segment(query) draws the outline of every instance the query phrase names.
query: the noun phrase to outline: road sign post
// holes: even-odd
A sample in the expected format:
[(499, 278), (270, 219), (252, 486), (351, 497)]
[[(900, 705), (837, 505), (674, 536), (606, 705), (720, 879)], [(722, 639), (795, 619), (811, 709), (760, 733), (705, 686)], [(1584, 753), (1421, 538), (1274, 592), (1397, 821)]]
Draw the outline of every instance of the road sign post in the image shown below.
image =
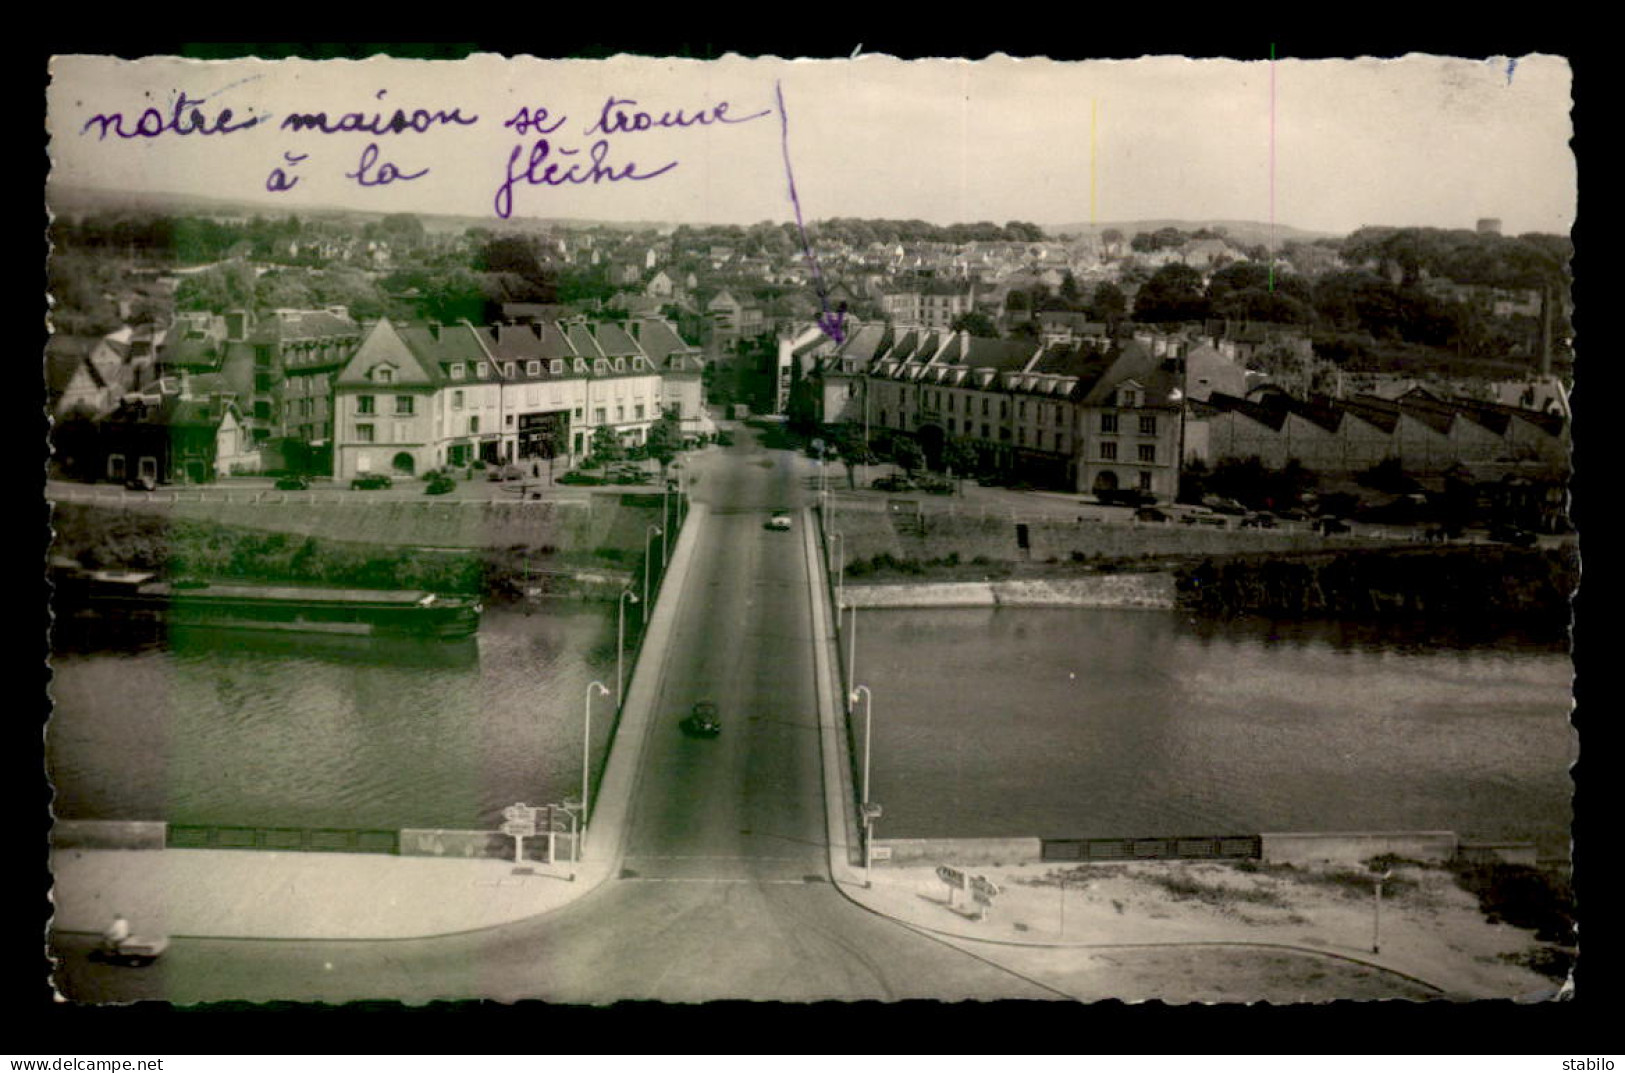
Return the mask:
[(955, 892), (966, 888), (966, 878), (965, 873), (958, 869), (943, 864), (936, 869), (937, 877), (946, 884), (948, 888), (947, 904), (951, 907), (956, 906)]
[(536, 835), (535, 814), (536, 810), (525, 803), (521, 802), (504, 809), (503, 813), (505, 820), (501, 829), (503, 833), (515, 839), (515, 865), (520, 864), (523, 859), (524, 838)]
[(969, 876), (968, 881), (974, 899), (978, 906), (976, 919), (980, 921), (985, 920), (987, 910), (991, 907), (994, 898), (1001, 893), (1001, 889), (994, 883), (981, 874)]

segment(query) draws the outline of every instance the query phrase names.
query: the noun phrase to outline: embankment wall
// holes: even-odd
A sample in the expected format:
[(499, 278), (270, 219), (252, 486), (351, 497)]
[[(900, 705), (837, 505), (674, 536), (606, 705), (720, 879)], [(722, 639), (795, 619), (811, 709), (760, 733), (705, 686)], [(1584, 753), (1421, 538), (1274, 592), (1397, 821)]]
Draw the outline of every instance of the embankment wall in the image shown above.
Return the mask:
[[(844, 532), (849, 564), (887, 553), (894, 557), (932, 561), (956, 552), (963, 563), (980, 556), (992, 561), (1068, 562), (1076, 558), (1204, 557), (1240, 554), (1321, 551), (1334, 547), (1384, 546), (1395, 542), (1342, 535), (1328, 538), (1307, 530), (1219, 528), (1168, 523), (1109, 522), (1091, 518), (1067, 519), (927, 511), (918, 517), (867, 507), (850, 507), (843, 504), (832, 519), (834, 528)], [(1026, 524), (1029, 548), (1023, 550), (1018, 543), (1016, 524)]]
[(1037, 838), (938, 838), (934, 839), (877, 839), (874, 843), (876, 864), (886, 860), (893, 864), (947, 863), (952, 864), (1004, 864), (1037, 861), (1041, 858), (1041, 840)]
[(1455, 831), (1403, 831), (1396, 832), (1269, 833), (1261, 834), (1263, 860), (1268, 863), (1298, 864), (1331, 863), (1357, 864), (1376, 856), (1391, 855), (1411, 860), (1444, 862), (1457, 857), (1459, 841)]
[(845, 603), (860, 607), (910, 608), (982, 606), (1170, 609), (1175, 606), (1174, 577), (1166, 572), (1104, 575), (1072, 579), (888, 585), (855, 585), (844, 588)]
[(52, 844), (58, 849), (86, 849), (159, 850), (166, 848), (167, 824), (160, 821), (122, 821), (56, 820), (51, 833)]

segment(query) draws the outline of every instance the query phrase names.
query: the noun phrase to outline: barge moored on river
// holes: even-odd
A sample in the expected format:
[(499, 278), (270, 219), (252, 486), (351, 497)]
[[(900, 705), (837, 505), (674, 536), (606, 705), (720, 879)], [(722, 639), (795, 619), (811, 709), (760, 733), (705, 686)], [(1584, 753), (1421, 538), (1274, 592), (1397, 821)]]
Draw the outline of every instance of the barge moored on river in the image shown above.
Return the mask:
[(72, 618), (156, 624), (171, 628), (233, 629), (350, 635), (458, 639), (470, 637), (478, 630), (483, 606), (473, 597), (441, 595), (423, 590), (383, 590), (266, 584), (238, 581), (166, 581), (150, 571), (59, 569), (53, 572), (58, 614)]

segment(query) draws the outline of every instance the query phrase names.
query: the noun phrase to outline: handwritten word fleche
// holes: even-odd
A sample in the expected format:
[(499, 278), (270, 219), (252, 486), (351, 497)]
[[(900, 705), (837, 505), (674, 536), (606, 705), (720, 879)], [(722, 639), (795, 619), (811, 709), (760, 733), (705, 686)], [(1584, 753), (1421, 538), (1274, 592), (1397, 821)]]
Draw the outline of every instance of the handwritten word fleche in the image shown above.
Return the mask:
[[(607, 98), (594, 122), (585, 129), (585, 137), (597, 137), (586, 150), (586, 159), (567, 159), (581, 156), (582, 150), (547, 137), (536, 138), (529, 146), (528, 157), (524, 143), (513, 147), (508, 157), (505, 176), (493, 197), (493, 208), (498, 217), (508, 219), (514, 210), (514, 190), (517, 185), (552, 187), (646, 181), (665, 175), (680, 166), (677, 159), (646, 168), (631, 159), (617, 166), (609, 161), (611, 137), (655, 130), (683, 130), (720, 124), (741, 124), (770, 115), (771, 108), (740, 117), (729, 116), (730, 101), (690, 111), (680, 109), (655, 112), (639, 109), (637, 99), (611, 95)], [(568, 118), (564, 114), (553, 120), (549, 108), (524, 106), (502, 125), (521, 133), (555, 134), (563, 128)]]

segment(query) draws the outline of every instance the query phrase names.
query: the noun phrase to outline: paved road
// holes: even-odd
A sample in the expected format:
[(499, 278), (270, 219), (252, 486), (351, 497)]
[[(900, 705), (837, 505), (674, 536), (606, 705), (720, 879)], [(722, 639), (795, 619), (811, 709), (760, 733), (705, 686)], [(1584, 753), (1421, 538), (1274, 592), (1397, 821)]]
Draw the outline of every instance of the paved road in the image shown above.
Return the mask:
[[(802, 506), (814, 464), (782, 451), (765, 451), (743, 433), (735, 446), (699, 461), (695, 494), (712, 512), (684, 592), (662, 691), (633, 804), (621, 875), (578, 903), (542, 918), (469, 935), (397, 943), (178, 941), (161, 964), (143, 972), (91, 970), (74, 984), (78, 1000), (161, 998), (182, 1004), (217, 999), (347, 1001), (377, 997), (409, 1001), (477, 997), (599, 1004), (627, 998), (685, 1002), (732, 998), (784, 1000), (1060, 998), (1059, 993), (855, 906), (830, 884), (814, 688), (810, 597), (801, 534), (769, 531), (763, 526), (773, 508)], [(717, 702), (724, 722), (720, 738), (695, 740), (681, 735), (677, 722), (699, 698)]]

